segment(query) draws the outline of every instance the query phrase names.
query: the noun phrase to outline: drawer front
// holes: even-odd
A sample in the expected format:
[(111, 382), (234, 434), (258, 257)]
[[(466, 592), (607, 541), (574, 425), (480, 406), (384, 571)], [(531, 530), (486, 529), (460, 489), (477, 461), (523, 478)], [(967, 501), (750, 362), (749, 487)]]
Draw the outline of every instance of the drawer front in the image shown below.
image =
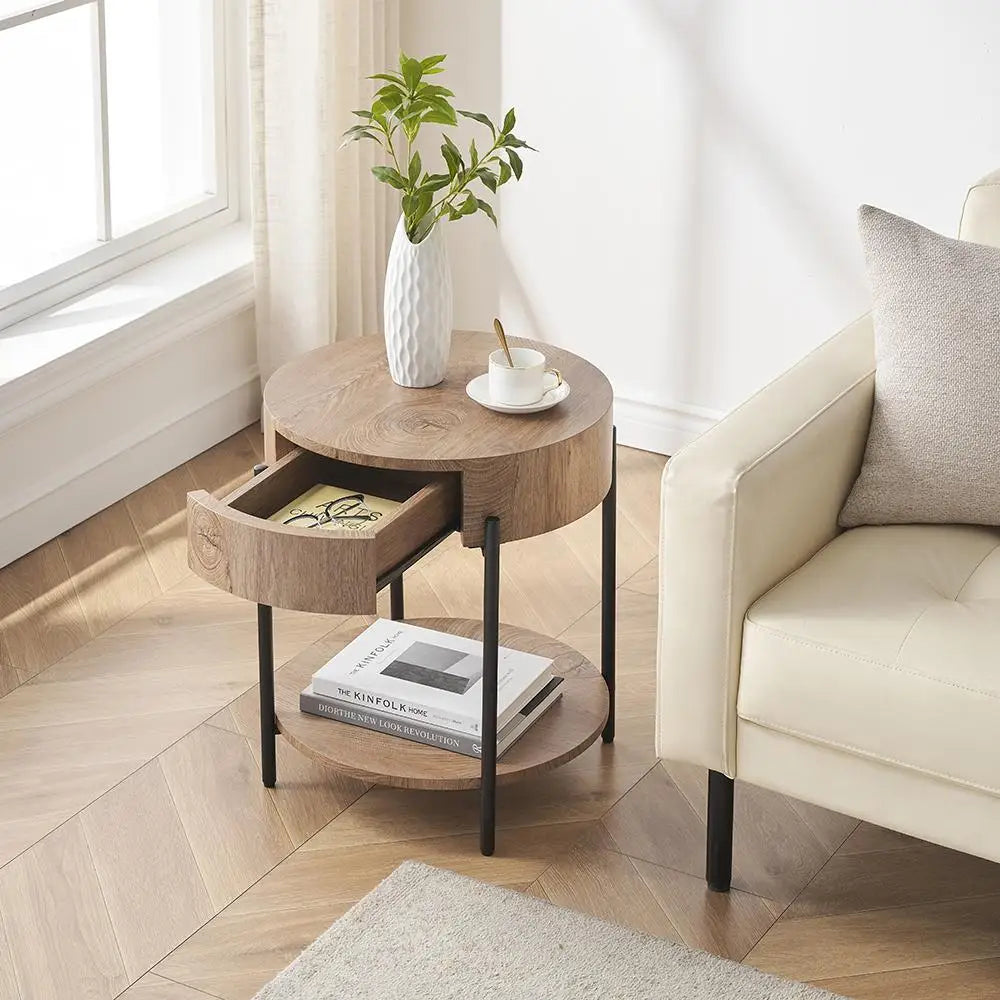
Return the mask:
[[(296, 449), (226, 498), (219, 499), (204, 491), (188, 493), (188, 556), (191, 569), (208, 582), (232, 594), (262, 604), (303, 611), (345, 614), (375, 614), (378, 580), (433, 539), (458, 525), (459, 484), (455, 475), (436, 476), (352, 466)], [(269, 521), (269, 516), (319, 482), (396, 499), (402, 504), (379, 528), (347, 529), (306, 528)]]

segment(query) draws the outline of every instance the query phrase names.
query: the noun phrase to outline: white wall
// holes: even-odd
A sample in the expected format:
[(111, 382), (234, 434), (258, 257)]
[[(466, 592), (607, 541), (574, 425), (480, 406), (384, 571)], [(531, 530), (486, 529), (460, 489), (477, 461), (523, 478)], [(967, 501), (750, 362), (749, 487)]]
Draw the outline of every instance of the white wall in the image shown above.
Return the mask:
[[(500, 2), (492, 0), (402, 0), (400, 7), (400, 37), (403, 50), (422, 57), (442, 53), (448, 54), (445, 73), (435, 78), (456, 92), (456, 107), (496, 114), (501, 105), (500, 76)], [(500, 242), (491, 222), (481, 213), (448, 227), (449, 247), (455, 294), (454, 326), (459, 329), (490, 329), (493, 317), (499, 313), (499, 270), (501, 265)], [(469, 138), (487, 130), (461, 119), (457, 135), (452, 131), (453, 138), (467, 148)], [(440, 161), (439, 142), (421, 144), (421, 158), (436, 157)], [(437, 136), (437, 129), (431, 129), (429, 138)]]
[(966, 184), (1000, 164), (1000, 79), (995, 60), (1000, 41), (1000, 8), (994, 0), (490, 0), (404, 0), (403, 45), (416, 55), (449, 52), (448, 82), (464, 105), (518, 106), (519, 132), (542, 152), (528, 159), (522, 184), (504, 189), (500, 242), (478, 216), (451, 227), (459, 324), (485, 327), (498, 301), (508, 329), (572, 348), (602, 366), (615, 386), (622, 439), (670, 451), (866, 308), (867, 292), (853, 215), (865, 200), (954, 234)]

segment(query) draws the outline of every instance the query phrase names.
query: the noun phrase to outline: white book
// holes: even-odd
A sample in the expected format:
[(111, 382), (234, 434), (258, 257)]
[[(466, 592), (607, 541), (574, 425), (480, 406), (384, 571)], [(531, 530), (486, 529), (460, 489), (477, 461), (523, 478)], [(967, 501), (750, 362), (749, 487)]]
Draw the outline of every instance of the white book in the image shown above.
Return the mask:
[[(481, 641), (380, 618), (312, 675), (312, 689), (316, 694), (471, 735), (481, 733), (483, 650)], [(500, 646), (498, 651), (497, 726), (500, 730), (549, 682), (552, 659)]]

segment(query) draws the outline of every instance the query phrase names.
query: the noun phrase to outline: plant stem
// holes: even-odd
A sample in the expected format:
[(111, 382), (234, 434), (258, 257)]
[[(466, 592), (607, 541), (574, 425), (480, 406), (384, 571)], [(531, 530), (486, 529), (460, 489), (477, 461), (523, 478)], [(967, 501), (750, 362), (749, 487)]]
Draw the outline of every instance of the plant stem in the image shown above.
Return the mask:
[(396, 129), (389, 130), (383, 130), (387, 141), (387, 148), (393, 161), (396, 171), (402, 175), (392, 141), (392, 132)]
[[(435, 213), (435, 222), (442, 218), (443, 212), (438, 210), (447, 207), (452, 200), (464, 191), (468, 191), (468, 186), (472, 178), (465, 180), (461, 185), (452, 192), (442, 197), (439, 202), (431, 206), (430, 212)], [(498, 142), (495, 140), (493, 145), (484, 157), (480, 157), (479, 166), (490, 163), (499, 147)], [(495, 158), (499, 163), (499, 156)]]

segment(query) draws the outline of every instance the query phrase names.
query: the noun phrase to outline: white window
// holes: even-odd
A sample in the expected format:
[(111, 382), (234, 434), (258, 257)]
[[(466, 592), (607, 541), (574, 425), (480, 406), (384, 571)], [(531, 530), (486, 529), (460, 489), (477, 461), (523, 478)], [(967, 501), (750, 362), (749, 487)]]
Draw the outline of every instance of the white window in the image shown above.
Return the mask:
[(234, 218), (235, 185), (229, 175), (233, 157), (227, 137), (225, 0), (0, 0), (0, 329), (127, 270)]

